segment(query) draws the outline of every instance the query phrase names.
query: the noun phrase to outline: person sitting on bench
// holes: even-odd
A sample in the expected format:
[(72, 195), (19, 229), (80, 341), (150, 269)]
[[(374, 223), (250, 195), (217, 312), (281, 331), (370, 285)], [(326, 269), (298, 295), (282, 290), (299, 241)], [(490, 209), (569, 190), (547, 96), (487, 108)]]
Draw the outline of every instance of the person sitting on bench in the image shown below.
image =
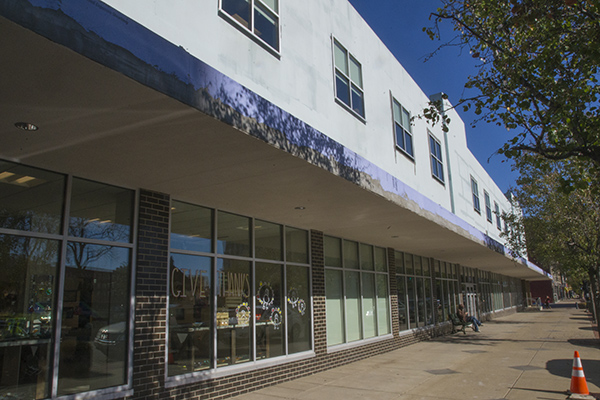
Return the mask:
[(473, 324), (473, 328), (475, 332), (480, 332), (479, 327), (483, 325), (477, 318), (473, 316), (469, 316), (467, 311), (465, 309), (463, 304), (459, 304), (457, 310), (457, 314), (461, 321), (468, 323), (472, 323)]

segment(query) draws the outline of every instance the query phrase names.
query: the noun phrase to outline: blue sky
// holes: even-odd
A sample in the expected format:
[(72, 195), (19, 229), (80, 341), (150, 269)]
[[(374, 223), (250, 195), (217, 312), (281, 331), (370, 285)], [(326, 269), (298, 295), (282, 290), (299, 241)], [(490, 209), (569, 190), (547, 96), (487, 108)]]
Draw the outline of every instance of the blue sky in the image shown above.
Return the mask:
[[(455, 47), (443, 49), (426, 63), (424, 59), (446, 41), (450, 40), (455, 36), (448, 23), (442, 33), (442, 41), (433, 41), (422, 31), (423, 27), (433, 25), (429, 20), (429, 14), (441, 5), (440, 0), (350, 0), (350, 2), (366, 21), (427, 95), (442, 92), (448, 94), (450, 101), (455, 105), (462, 96), (469, 94), (464, 92), (464, 84), (468, 76), (476, 73), (476, 62), (468, 53)], [(511, 163), (503, 156), (493, 154), (512, 136), (505, 128), (494, 125), (479, 123), (475, 128), (471, 128), (471, 122), (477, 117), (471, 112), (466, 114), (460, 107), (458, 111), (466, 125), (468, 145), (472, 152), (504, 193), (509, 187), (514, 186), (518, 173), (511, 171)]]

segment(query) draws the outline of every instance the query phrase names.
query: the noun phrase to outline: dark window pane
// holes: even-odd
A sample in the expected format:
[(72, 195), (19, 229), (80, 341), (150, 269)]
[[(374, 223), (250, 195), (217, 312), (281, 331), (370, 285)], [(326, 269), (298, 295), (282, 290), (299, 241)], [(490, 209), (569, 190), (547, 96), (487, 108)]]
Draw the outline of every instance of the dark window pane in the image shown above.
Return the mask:
[(218, 254), (251, 257), (250, 218), (224, 212), (218, 212), (217, 247)]
[(308, 264), (308, 231), (287, 227), (285, 228), (286, 236), (286, 260), (289, 262), (303, 263)]
[(168, 375), (173, 376), (210, 368), (211, 362), (212, 337), (211, 332), (212, 311), (211, 298), (211, 272), (212, 258), (178, 254), (172, 254), (170, 270), (169, 335), (169, 354)]
[(270, 46), (276, 50), (279, 50), (278, 36), (278, 20), (276, 16), (269, 11), (263, 6), (258, 3), (255, 3), (254, 18), (254, 33), (263, 40)]
[(63, 211), (63, 202), (65, 190), (65, 176), (3, 161), (0, 161), (0, 227), (18, 230), (58, 234), (61, 230), (61, 222)]
[(250, 25), (250, 4), (248, 0), (222, 0), (222, 10), (230, 15), (237, 21), (244, 26), (249, 29)]
[[(55, 288), (59, 258), (59, 243), (55, 241), (0, 235), (0, 268), (2, 275), (0, 282), (0, 290), (2, 294), (0, 302), (0, 351), (0, 398), (40, 399), (50, 397), (49, 386), (51, 378), (51, 360), (53, 337), (52, 315), (54, 308)], [(14, 398), (11, 393), (20, 395)]]
[(402, 128), (399, 124), (396, 123), (395, 126), (396, 138), (396, 142), (397, 146), (404, 150), (406, 146), (405, 143), (404, 136), (404, 132)]
[(364, 117), (364, 108), (363, 93), (359, 90), (354, 87), (352, 87), (352, 109), (361, 116)]
[(256, 359), (270, 358), (284, 355), (284, 335), (286, 328), (283, 320), (282, 297), (283, 266), (275, 264), (257, 263), (255, 269), (256, 275), (255, 279), (256, 307), (255, 313), (256, 317)]
[(212, 210), (202, 207), (174, 201), (172, 204), (171, 215), (171, 240), (170, 245), (172, 249), (188, 250), (204, 252), (212, 252), (212, 238), (213, 214)]
[(336, 97), (345, 104), (349, 106), (351, 105), (350, 100), (350, 91), (348, 79), (344, 77), (338, 72), (336, 70)]
[(364, 244), (360, 243), (360, 265), (361, 269), (365, 270), (374, 271), (374, 262), (373, 247), (369, 245)]
[(287, 280), (287, 315), (288, 319), (287, 323), (288, 329), (288, 353), (291, 354), (304, 351), (311, 350), (311, 312), (310, 308), (311, 304), (310, 295), (310, 282), (309, 269), (305, 267), (295, 266), (288, 266), (286, 278)]
[(344, 268), (357, 269), (359, 268), (358, 251), (358, 243), (353, 241), (343, 240), (344, 254)]
[(76, 237), (123, 242), (131, 242), (134, 191), (82, 179), (74, 178), (72, 188), (69, 228), (69, 235)]
[(217, 266), (217, 313), (216, 317), (217, 329), (217, 363), (218, 367), (251, 361), (251, 326), (254, 318), (252, 313), (250, 301), (251, 291), (250, 281), (251, 263), (246, 261), (219, 259)]
[(58, 389), (59, 395), (76, 393), (84, 390), (92, 390), (125, 384), (127, 373), (128, 331), (130, 295), (130, 250), (125, 248), (69, 242), (65, 277)]
[(264, 221), (256, 220), (255, 223), (255, 257), (261, 259), (282, 260), (283, 256), (282, 243), (282, 226)]
[(405, 131), (406, 152), (410, 155), (413, 156), (413, 149), (412, 136), (408, 133)]
[(401, 331), (408, 329), (407, 312), (407, 296), (405, 284), (405, 277), (400, 275), (397, 278), (398, 307), (399, 329)]

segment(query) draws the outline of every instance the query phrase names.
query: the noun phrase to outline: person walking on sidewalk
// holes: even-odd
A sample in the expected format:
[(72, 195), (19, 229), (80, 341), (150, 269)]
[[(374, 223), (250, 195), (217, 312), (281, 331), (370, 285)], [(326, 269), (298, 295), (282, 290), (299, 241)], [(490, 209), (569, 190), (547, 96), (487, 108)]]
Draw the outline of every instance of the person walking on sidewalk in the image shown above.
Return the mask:
[(473, 316), (469, 316), (463, 304), (459, 304), (457, 308), (457, 314), (461, 321), (468, 323), (472, 323), (473, 324), (473, 328), (476, 332), (480, 332), (480, 331), (479, 327), (483, 325), (477, 318)]

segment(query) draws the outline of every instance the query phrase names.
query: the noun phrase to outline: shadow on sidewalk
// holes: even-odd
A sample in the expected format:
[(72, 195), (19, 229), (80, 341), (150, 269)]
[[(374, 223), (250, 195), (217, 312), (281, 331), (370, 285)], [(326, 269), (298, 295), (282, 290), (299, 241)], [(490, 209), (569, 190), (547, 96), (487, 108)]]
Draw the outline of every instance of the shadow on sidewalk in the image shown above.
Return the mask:
[[(546, 364), (546, 369), (553, 375), (571, 379), (572, 371), (573, 359), (557, 359), (555, 360), (549, 360)], [(600, 387), (600, 360), (590, 360), (582, 359), (582, 364), (585, 376), (587, 382)]]
[(597, 339), (569, 339), (568, 342), (573, 345), (576, 346), (584, 347), (588, 347), (596, 349), (600, 348), (600, 341)]

